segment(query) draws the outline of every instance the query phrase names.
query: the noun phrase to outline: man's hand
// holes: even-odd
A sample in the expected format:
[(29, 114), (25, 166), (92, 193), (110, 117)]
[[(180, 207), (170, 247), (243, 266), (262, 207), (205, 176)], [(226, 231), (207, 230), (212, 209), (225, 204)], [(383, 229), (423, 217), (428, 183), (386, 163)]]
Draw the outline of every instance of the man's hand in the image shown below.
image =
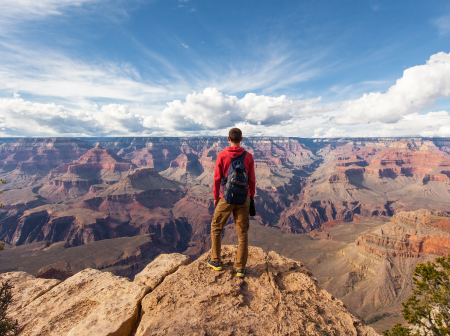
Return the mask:
[(216, 208), (218, 204), (220, 199), (216, 200), (214, 200), (214, 205)]

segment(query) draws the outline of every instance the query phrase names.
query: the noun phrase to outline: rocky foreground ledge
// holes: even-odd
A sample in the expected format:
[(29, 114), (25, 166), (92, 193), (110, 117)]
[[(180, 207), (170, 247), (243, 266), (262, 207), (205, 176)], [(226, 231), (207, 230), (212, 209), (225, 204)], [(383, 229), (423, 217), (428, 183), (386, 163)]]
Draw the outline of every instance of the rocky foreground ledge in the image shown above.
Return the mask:
[(216, 272), (206, 266), (207, 253), (191, 264), (188, 256), (177, 254), (164, 254), (159, 256), (131, 281), (113, 274), (88, 268), (63, 281), (37, 278), (24, 272), (12, 272), (0, 274), (0, 281), (9, 280), (14, 287), (13, 292), (14, 302), (9, 311), (10, 316), (16, 319), (23, 328), (21, 335), (91, 335), (119, 336), (134, 335), (244, 335), (378, 335), (372, 328), (365, 326), (346, 309), (342, 302), (320, 288), (310, 272), (300, 263), (271, 252), (267, 254), (260, 248), (250, 247), (246, 279), (234, 277), (233, 262), (237, 246), (223, 246), (224, 271)]

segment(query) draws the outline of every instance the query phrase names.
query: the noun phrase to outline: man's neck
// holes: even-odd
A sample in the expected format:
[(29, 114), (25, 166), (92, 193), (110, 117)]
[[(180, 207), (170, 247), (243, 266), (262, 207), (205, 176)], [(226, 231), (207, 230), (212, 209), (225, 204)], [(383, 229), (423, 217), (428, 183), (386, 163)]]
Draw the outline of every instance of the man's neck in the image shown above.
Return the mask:
[(240, 147), (240, 143), (234, 143), (230, 142), (230, 147)]

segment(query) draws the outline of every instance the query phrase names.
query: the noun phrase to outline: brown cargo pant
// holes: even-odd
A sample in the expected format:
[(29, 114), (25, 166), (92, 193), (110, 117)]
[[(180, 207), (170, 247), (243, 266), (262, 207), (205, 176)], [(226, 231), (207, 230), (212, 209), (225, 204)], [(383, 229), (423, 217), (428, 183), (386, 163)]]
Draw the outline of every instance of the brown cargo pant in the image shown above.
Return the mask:
[(250, 197), (248, 196), (245, 203), (241, 205), (228, 204), (223, 198), (220, 199), (218, 204), (216, 207), (211, 225), (211, 260), (216, 261), (221, 260), (221, 235), (223, 228), (231, 213), (233, 213), (239, 244), (235, 263), (235, 267), (237, 270), (245, 268), (248, 256), (248, 241), (249, 219)]

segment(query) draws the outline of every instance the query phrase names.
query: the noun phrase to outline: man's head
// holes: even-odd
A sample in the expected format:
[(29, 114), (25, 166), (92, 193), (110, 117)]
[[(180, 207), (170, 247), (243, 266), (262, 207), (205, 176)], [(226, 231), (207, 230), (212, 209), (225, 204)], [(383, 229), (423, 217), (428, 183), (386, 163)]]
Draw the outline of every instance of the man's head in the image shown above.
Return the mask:
[(229, 131), (229, 135), (228, 139), (231, 143), (233, 145), (239, 146), (243, 138), (242, 137), (242, 131), (238, 128), (233, 128)]

